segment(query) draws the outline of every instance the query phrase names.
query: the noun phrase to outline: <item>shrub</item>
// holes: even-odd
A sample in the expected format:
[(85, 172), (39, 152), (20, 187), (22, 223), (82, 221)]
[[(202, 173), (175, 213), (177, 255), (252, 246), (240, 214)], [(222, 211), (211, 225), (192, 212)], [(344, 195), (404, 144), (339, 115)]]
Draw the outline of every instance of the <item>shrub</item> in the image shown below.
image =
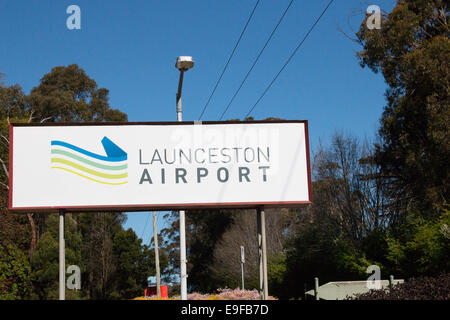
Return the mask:
[[(242, 290), (238, 288), (233, 290), (228, 288), (218, 289), (216, 294), (209, 294), (191, 293), (187, 295), (188, 300), (260, 300), (260, 296), (258, 291), (256, 289), (252, 290)], [(167, 299), (161, 298), (156, 297), (158, 296), (153, 296), (149, 297), (138, 297), (133, 300), (179, 300), (180, 296), (171, 297)], [(268, 300), (277, 300), (275, 297), (269, 296)]]
[(367, 293), (359, 294), (352, 298), (348, 298), (351, 300), (450, 300), (450, 273), (447, 273), (435, 278), (429, 277), (422, 277), (400, 284), (395, 285), (392, 289), (388, 289), (372, 290)]

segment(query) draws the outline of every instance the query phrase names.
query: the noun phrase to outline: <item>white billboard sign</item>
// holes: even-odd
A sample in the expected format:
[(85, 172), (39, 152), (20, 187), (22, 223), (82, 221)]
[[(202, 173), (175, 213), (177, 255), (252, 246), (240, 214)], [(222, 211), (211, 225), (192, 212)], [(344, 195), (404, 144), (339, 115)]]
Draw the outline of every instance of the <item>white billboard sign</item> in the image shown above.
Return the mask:
[(9, 209), (20, 211), (54, 211), (62, 209), (73, 211), (135, 211), (192, 208), (232, 207), (241, 208), (264, 206), (295, 206), (310, 203), (311, 188), (307, 121), (285, 121), (267, 122), (250, 122), (209, 122), (123, 123), (49, 124), (45, 125), (13, 124), (10, 128), (10, 184)]

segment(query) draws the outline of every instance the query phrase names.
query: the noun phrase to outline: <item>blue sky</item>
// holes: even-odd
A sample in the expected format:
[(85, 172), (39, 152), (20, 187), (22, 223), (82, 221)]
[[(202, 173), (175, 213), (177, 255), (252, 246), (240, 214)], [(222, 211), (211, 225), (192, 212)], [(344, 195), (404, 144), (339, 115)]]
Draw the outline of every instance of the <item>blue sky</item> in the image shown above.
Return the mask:
[[(257, 0), (193, 0), (189, 1), (137, 0), (122, 1), (80, 0), (0, 0), (0, 71), (6, 74), (5, 85), (20, 84), (26, 93), (39, 84), (39, 79), (56, 66), (77, 63), (100, 86), (110, 90), (110, 105), (128, 114), (129, 121), (176, 121), (175, 98), (179, 74), (174, 65), (178, 55), (194, 56), (195, 67), (186, 73), (183, 88), (183, 120), (197, 120)], [(385, 101), (384, 94), (386, 86), (382, 77), (360, 67), (355, 54), (360, 48), (341, 33), (339, 27), (351, 34), (351, 26), (355, 31), (364, 18), (364, 12), (369, 5), (376, 4), (389, 13), (395, 4), (393, 0), (368, 1), (336, 0), (287, 67), (251, 115), (257, 119), (272, 117), (308, 120), (311, 148), (313, 152), (320, 141), (326, 143), (334, 130), (342, 130), (357, 136), (371, 138), (375, 134)], [(330, 0), (296, 0), (293, 4), (252, 73), (223, 119), (243, 118)], [(262, 0), (202, 120), (217, 120), (247, 72), (290, 0)], [(131, 227), (148, 243), (152, 233), (151, 213), (130, 213), (125, 227)], [(66, 26), (66, 8), (73, 3), (81, 8), (81, 30), (68, 30)], [(162, 212), (159, 219), (159, 228), (163, 225)]]

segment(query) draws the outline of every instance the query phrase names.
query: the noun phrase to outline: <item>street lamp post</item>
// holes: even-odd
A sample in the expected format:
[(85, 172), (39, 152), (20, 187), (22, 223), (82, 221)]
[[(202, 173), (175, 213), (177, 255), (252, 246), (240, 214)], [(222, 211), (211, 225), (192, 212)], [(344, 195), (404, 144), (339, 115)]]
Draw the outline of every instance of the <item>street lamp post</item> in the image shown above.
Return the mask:
[[(187, 283), (186, 260), (186, 249), (185, 226), (185, 213), (184, 209), (179, 211), (180, 221), (180, 270), (181, 294), (180, 296), (181, 300), (187, 300)], [(177, 94), (176, 95), (176, 101), (177, 121), (180, 122), (182, 121), (182, 106), (181, 97), (183, 80), (184, 72), (188, 70), (194, 66), (194, 62), (191, 56), (181, 56), (177, 58), (175, 66), (180, 71), (180, 75)]]

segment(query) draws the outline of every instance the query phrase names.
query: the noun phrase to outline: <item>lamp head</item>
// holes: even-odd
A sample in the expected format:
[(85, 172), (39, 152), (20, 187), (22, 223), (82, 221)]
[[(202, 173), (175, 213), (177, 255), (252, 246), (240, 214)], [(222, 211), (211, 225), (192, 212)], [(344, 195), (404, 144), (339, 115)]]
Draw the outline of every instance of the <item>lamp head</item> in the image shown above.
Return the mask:
[(194, 66), (194, 61), (192, 57), (190, 56), (180, 56), (177, 58), (176, 65), (175, 63), (176, 68), (180, 70), (181, 71), (186, 71)]

